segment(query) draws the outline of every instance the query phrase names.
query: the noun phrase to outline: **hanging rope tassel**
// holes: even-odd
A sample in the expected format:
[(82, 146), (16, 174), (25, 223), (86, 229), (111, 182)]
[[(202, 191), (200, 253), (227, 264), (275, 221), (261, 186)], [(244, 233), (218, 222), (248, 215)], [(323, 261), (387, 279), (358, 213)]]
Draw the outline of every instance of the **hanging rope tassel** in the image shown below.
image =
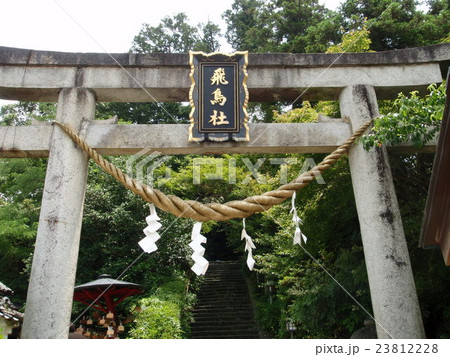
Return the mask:
[(245, 244), (245, 248), (244, 250), (248, 252), (247, 263), (249, 270), (253, 270), (254, 265), (255, 261), (252, 256), (252, 249), (256, 249), (255, 245), (253, 243), (251, 238), (247, 233), (245, 227), (245, 217), (243, 220), (243, 227), (241, 235), (241, 240), (245, 239), (246, 243)]
[(157, 250), (156, 241), (159, 240), (160, 236), (156, 231), (161, 228), (162, 224), (158, 222), (160, 219), (157, 214), (155, 206), (152, 204), (150, 204), (150, 215), (146, 217), (146, 221), (148, 225), (143, 231), (146, 237), (138, 243), (143, 250), (147, 253), (151, 253)]
[(294, 223), (295, 227), (295, 231), (294, 235), (293, 244), (296, 245), (294, 244), (302, 245), (302, 239), (306, 244), (307, 240), (307, 237), (301, 232), (300, 225), (303, 221), (298, 217), (297, 212), (295, 205), (296, 194), (295, 191), (292, 197), (292, 207), (290, 211), (293, 215), (292, 219)]
[(209, 267), (209, 263), (203, 256), (205, 252), (205, 248), (200, 244), (208, 242), (205, 236), (201, 235), (200, 230), (201, 232), (202, 222), (196, 222), (193, 227), (191, 238), (192, 240), (189, 245), (194, 251), (191, 257), (195, 263), (191, 269), (195, 274), (200, 275), (204, 275)]

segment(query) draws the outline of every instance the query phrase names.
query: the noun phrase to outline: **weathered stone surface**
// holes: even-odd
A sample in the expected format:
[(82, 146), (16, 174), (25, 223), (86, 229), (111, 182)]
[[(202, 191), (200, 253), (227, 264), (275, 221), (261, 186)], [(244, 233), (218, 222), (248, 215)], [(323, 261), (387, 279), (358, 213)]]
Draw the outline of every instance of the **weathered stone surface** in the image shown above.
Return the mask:
[[(383, 338), (425, 338), (423, 325), (412, 272), (410, 260), (388, 159), (387, 152), (385, 147), (373, 149), (367, 153), (360, 144), (352, 147), (349, 153), (349, 159), (351, 174), (363, 244), (372, 302), (378, 337)], [(367, 120), (378, 115), (378, 107), (374, 89), (367, 86), (360, 85), (346, 88), (341, 94), (340, 103), (342, 116), (347, 116), (355, 129)]]
[[(327, 67), (331, 65), (341, 66), (358, 65), (408, 64), (450, 61), (449, 55), (450, 47), (448, 43), (429, 46), (371, 53), (294, 54), (295, 53), (271, 53), (263, 54), (249, 53), (249, 61), (255, 66), (264, 66), (281, 67), (298, 66), (311, 67), (320, 66)], [(104, 53), (79, 53), (43, 51), (0, 46), (0, 64), (25, 65), (87, 66), (116, 66), (130, 67), (183, 66), (188, 67), (188, 54), (167, 54), (163, 53), (143, 54), (117, 53), (110, 54)]]
[[(66, 53), (30, 50), (0, 47), (0, 98), (18, 100), (56, 101), (60, 88), (81, 87), (90, 88), (95, 91), (98, 101), (110, 102), (154, 102), (189, 101), (188, 92), (190, 85), (188, 59), (188, 54), (130, 54)], [(333, 100), (337, 99), (341, 90), (347, 86), (363, 83), (374, 87), (379, 98), (393, 98), (401, 91), (406, 92), (413, 90), (424, 91), (429, 84), (442, 81), (442, 67), (450, 65), (450, 43), (427, 47), (375, 53), (316, 54), (249, 54), (249, 76), (248, 85), (251, 102), (279, 100), (290, 101), (298, 99)]]
[[(94, 125), (89, 128), (86, 137), (87, 143), (101, 154), (106, 155), (133, 155), (146, 149), (150, 149), (148, 153), (155, 150), (167, 155), (181, 154), (262, 153), (330, 153), (351, 136), (349, 124), (334, 118), (331, 122), (317, 123), (295, 123), (250, 124), (250, 141), (241, 143), (229, 142), (207, 142), (197, 143), (188, 141), (188, 124), (118, 125)], [(51, 140), (52, 126), (49, 124), (14, 127), (0, 127), (0, 157), (47, 157)], [(420, 151), (409, 143), (391, 148), (398, 152)], [(421, 152), (434, 152), (436, 147), (436, 141), (432, 141), (420, 149)], [(103, 123), (103, 121), (94, 121), (94, 123)]]
[[(87, 157), (60, 128), (54, 127), (51, 140), (50, 152), (41, 208), (39, 224), (28, 292), (24, 322), (22, 332), (22, 338), (67, 338), (69, 330), (73, 293), (78, 255), (80, 234), (87, 174)], [(93, 93), (85, 89), (66, 89), (61, 92), (57, 113), (57, 121), (65, 123), (84, 136), (95, 112), (95, 99)]]

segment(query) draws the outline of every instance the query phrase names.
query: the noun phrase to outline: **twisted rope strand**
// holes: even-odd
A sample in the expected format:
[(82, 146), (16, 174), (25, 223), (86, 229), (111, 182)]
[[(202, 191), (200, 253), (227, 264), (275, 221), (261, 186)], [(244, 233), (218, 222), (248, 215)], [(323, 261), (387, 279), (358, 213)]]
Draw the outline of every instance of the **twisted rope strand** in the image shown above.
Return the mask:
[(218, 203), (211, 203), (205, 204), (195, 201), (182, 199), (173, 195), (166, 195), (161, 191), (150, 187), (131, 178), (93, 149), (73, 131), (67, 125), (57, 122), (52, 122), (59, 127), (93, 160), (107, 173), (111, 175), (124, 186), (148, 202), (153, 203), (156, 207), (179, 217), (191, 218), (197, 221), (206, 221), (211, 220), (224, 221), (236, 218), (243, 218), (267, 210), (273, 206), (281, 203), (292, 196), (294, 192), (304, 187), (329, 168), (340, 158), (347, 153), (349, 149), (356, 139), (361, 136), (372, 123), (374, 118), (366, 122), (347, 140), (321, 162), (310, 170), (301, 174), (297, 178), (275, 190), (266, 192), (260, 195), (251, 196), (239, 201), (230, 201), (222, 204)]

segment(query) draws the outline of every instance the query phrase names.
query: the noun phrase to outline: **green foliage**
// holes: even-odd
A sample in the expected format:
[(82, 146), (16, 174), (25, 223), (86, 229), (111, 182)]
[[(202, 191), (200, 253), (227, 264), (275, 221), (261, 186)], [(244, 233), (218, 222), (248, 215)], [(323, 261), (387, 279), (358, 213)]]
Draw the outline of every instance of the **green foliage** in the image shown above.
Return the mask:
[[(149, 213), (148, 205), (142, 199), (126, 189), (112, 177), (102, 172), (95, 164), (91, 164), (89, 173), (82, 230), (82, 236), (78, 266), (77, 282), (81, 283), (94, 279), (101, 272), (117, 276), (142, 253), (137, 243), (144, 237), (142, 230), (146, 227), (145, 218)], [(160, 230), (161, 238), (158, 242), (158, 250), (150, 255), (144, 255), (127, 271), (128, 277), (131, 281), (151, 281), (157, 283), (157, 276), (170, 274), (174, 270), (189, 271), (189, 245), (191, 224), (190, 220), (183, 220), (164, 212), (158, 212), (164, 228)], [(109, 158), (119, 167), (126, 171), (126, 157)], [(82, 269), (89, 266), (91, 269)]]
[[(311, 184), (300, 191), (297, 200), (297, 206), (303, 220), (302, 229), (309, 240), (304, 249), (292, 245), (293, 231), (292, 217), (286, 205), (277, 206), (264, 213), (260, 221), (270, 221), (274, 227), (270, 229), (261, 228), (252, 233), (256, 246), (255, 256), (258, 271), (265, 276), (265, 281), (273, 281), (274, 287), (271, 306), (258, 312), (259, 320), (263, 322), (276, 320), (275, 329), (269, 330), (273, 336), (285, 337), (285, 321), (290, 318), (297, 326), (297, 337), (310, 338), (348, 338), (357, 327), (362, 325), (365, 315), (364, 311), (344, 292), (337, 282), (351, 292), (366, 309), (370, 309), (370, 301), (362, 250), (358, 229), (358, 224), (347, 161), (341, 160), (324, 175), (325, 185)], [(260, 305), (267, 305), (267, 297), (260, 292)], [(336, 280), (331, 279), (323, 268), (327, 270)]]
[(156, 297), (151, 297), (140, 301), (143, 306), (144, 311), (138, 315), (136, 319), (138, 327), (133, 329), (130, 334), (132, 338), (155, 339), (172, 339), (181, 338), (182, 333), (180, 323), (180, 315), (179, 306), (175, 302), (162, 300)]
[(226, 10), (223, 16), (227, 23), (226, 40), (237, 50), (247, 50), (251, 52), (258, 52), (269, 51), (271, 47), (275, 45), (272, 30), (273, 25), (269, 8), (265, 6), (263, 1), (259, 0), (235, 0), (232, 5), (232, 9)]
[[(276, 52), (288, 52), (301, 53), (307, 50), (317, 50), (317, 47), (311, 47), (312, 41), (311, 35), (315, 34), (314, 40), (321, 40), (321, 44), (323, 45), (335, 39), (336, 27), (333, 32), (329, 30), (338, 24), (335, 13), (327, 9), (316, 0), (297, 1), (295, 0), (280, 0), (278, 1), (273, 1), (276, 10), (273, 14), (274, 20), (274, 30), (276, 40), (279, 44)], [(324, 29), (328, 30), (322, 35), (330, 35), (333, 37), (317, 37), (317, 28), (321, 30)]]
[[(255, 52), (288, 52), (301, 53), (324, 52), (332, 46), (338, 44), (344, 33), (348, 33), (347, 37), (350, 39), (351, 30), (365, 26), (369, 31), (373, 50), (379, 51), (428, 45), (443, 42), (450, 34), (450, 13), (448, 1), (444, 0), (429, 1), (429, 11), (425, 13), (418, 9), (415, 0), (398, 0), (393, 2), (389, 0), (348, 0), (343, 2), (337, 11), (328, 10), (316, 0), (301, 1), (293, 0), (273, 0), (269, 1), (251, 0), (235, 0), (231, 9), (224, 13), (227, 26), (226, 38), (233, 48)], [(354, 50), (352, 45), (346, 52), (359, 52), (359, 48), (368, 46), (358, 40)]]
[(428, 13), (425, 14), (417, 9), (417, 3), (413, 0), (399, 0), (395, 1), (385, 0), (347, 0), (341, 6), (340, 10), (345, 20), (345, 28), (352, 28), (355, 24), (359, 25), (367, 21), (373, 50), (379, 51), (429, 45), (441, 42), (441, 39), (448, 35), (450, 28), (448, 0), (438, 0)]
[(375, 145), (380, 146), (385, 143), (394, 145), (411, 140), (417, 147), (421, 147), (429, 141), (436, 137), (439, 131), (442, 119), (446, 96), (445, 91), (445, 81), (438, 86), (432, 85), (428, 87), (429, 94), (424, 97), (420, 97), (417, 91), (411, 92), (409, 98), (401, 93), (394, 102), (390, 113), (382, 115), (375, 120), (374, 126), (369, 134), (362, 137), (361, 140), (366, 150), (368, 150)]
[(47, 161), (42, 159), (4, 159), (0, 161), (0, 197), (9, 202), (14, 202), (29, 199), (39, 202), (42, 196), (43, 185)]
[(339, 19), (337, 14), (320, 5), (317, 0), (299, 1), (294, 0), (272, 1), (246, 0), (236, 0), (232, 5), (232, 9), (225, 12), (224, 17), (227, 22), (227, 31), (226, 36), (229, 43), (236, 49), (248, 50), (252, 52), (323, 52), (327, 47), (329, 42), (337, 39)]
[(135, 36), (131, 50), (134, 53), (186, 53), (192, 50), (203, 50), (209, 52), (213, 52), (219, 49), (219, 45), (218, 38), (220, 34), (220, 30), (218, 26), (209, 22), (205, 25), (199, 25), (196, 27), (189, 25), (187, 16), (183, 13), (178, 13), (172, 17), (166, 16), (157, 27), (153, 27), (148, 24), (143, 24), (142, 28), (137, 36)]
[(16, 294), (15, 301), (23, 304), (28, 283), (27, 278), (28, 273), (27, 265), (32, 253), (36, 233), (46, 165), (46, 160), (28, 159), (1, 159), (0, 164), (0, 262), (0, 280), (12, 288)]
[(274, 121), (282, 123), (307, 123), (318, 122), (321, 116), (326, 116), (334, 118), (340, 116), (339, 104), (337, 101), (326, 101), (316, 102), (312, 104), (308, 101), (302, 101), (300, 107), (292, 109), (286, 112), (281, 114), (275, 110), (273, 112)]
[(325, 53), (334, 53), (365, 52), (370, 52), (370, 46), (371, 42), (370, 37), (370, 32), (365, 24), (359, 29), (355, 29), (347, 32), (343, 34), (342, 38), (342, 42), (334, 46), (329, 47)]
[(186, 332), (190, 318), (190, 310), (193, 306), (195, 300), (193, 294), (188, 292), (189, 280), (182, 275), (178, 274), (172, 277), (167, 277), (167, 281), (159, 287), (155, 289), (148, 297), (141, 298), (137, 301), (137, 305), (141, 307), (142, 311), (136, 314), (136, 323), (130, 332), (130, 337), (141, 339), (177, 339), (186, 337)]
[(107, 119), (116, 115), (122, 121), (135, 124), (164, 124), (187, 123), (189, 122), (189, 117), (190, 107), (181, 103), (156, 103), (150, 102), (153, 98), (149, 97), (149, 103), (97, 103), (97, 119)]
[(22, 294), (26, 291), (27, 285), (26, 279), (20, 274), (25, 270), (25, 262), (32, 252), (35, 237), (37, 230), (37, 223), (39, 212), (39, 206), (31, 200), (25, 200), (19, 203), (7, 203), (0, 206), (0, 259), (2, 263), (0, 266), (0, 272), (1, 280), (9, 285), (15, 291), (19, 301), (23, 302), (24, 297)]
[(275, 122), (286, 123), (293, 123), (304, 122), (302, 123), (311, 122), (317, 122), (319, 114), (311, 105), (309, 101), (304, 101), (301, 108), (293, 109), (284, 114), (280, 114), (277, 112), (274, 113)]
[(205, 24), (197, 25), (201, 33), (200, 41), (193, 47), (197, 51), (202, 51), (207, 53), (219, 51), (220, 47), (219, 38), (221, 34), (219, 26), (209, 21)]
[(55, 116), (56, 112), (56, 107), (55, 103), (22, 102), (18, 102), (20, 103), (5, 105), (0, 107), (0, 125), (10, 125), (14, 126), (30, 124), (31, 119), (42, 121), (46, 121), (53, 120)]

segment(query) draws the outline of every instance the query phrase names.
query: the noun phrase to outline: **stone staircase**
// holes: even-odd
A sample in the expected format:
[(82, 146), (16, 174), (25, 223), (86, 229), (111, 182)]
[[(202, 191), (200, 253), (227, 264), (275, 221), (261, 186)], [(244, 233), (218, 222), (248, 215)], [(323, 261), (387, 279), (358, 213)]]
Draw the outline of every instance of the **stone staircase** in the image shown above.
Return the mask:
[(210, 262), (210, 264), (203, 283), (197, 296), (197, 303), (193, 312), (193, 316), (194, 322), (191, 323), (191, 338), (196, 339), (216, 338), (217, 339), (256, 339), (260, 338), (257, 326), (254, 319), (253, 308), (250, 298), (247, 285), (237, 262), (232, 262), (224, 261), (222, 262)]

